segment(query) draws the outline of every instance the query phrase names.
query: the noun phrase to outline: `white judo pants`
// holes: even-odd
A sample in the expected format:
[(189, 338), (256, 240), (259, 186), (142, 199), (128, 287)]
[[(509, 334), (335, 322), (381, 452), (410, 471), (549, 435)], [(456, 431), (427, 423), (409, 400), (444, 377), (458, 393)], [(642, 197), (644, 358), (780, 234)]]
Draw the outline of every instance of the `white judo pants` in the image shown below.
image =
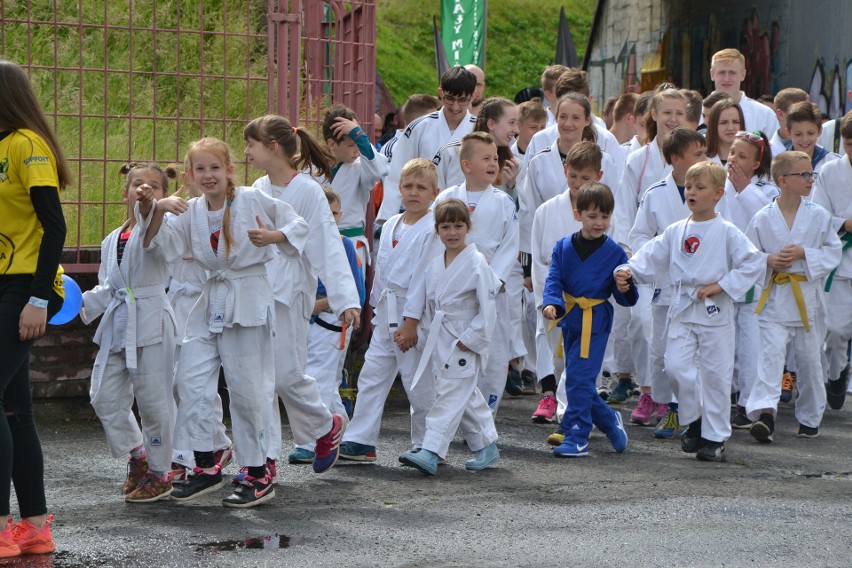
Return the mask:
[(376, 326), (365, 356), (364, 364), (358, 376), (358, 393), (353, 416), (342, 440), (375, 447), (378, 440), (385, 403), (396, 376), (399, 372), (410, 403), (412, 448), (422, 447), (426, 425), (426, 417), (435, 399), (433, 378), (429, 369), (412, 390), (411, 383), (420, 360), (422, 345), (410, 349), (404, 353), (400, 350), (388, 331)]
[(239, 464), (252, 467), (262, 466), (265, 462), (271, 438), (275, 437), (265, 425), (264, 410), (274, 396), (274, 376), (272, 356), (272, 332), (266, 325), (251, 327), (235, 326), (184, 342), (177, 374), (177, 389), (179, 401), (174, 443), (175, 447), (210, 453), (220, 448), (216, 438), (215, 411), (220, 365), (224, 370), (225, 379), (228, 386), (230, 403), (229, 407), (235, 444), (236, 457)]
[[(109, 353), (102, 378), (93, 381), (90, 387), (91, 403), (104, 429), (108, 445), (113, 457), (127, 456), (132, 449), (144, 445), (150, 470), (163, 473), (170, 470), (172, 458), (172, 442), (176, 412), (172, 383), (173, 378), (174, 330), (170, 328), (170, 318), (163, 318), (165, 324), (163, 343), (137, 348), (137, 369), (131, 370), (126, 367), (125, 350)], [(137, 402), (141, 423), (141, 430), (132, 410), (134, 396)]]
[[(475, 452), (484, 448), (496, 441), (498, 437), (492, 414), (476, 384), (476, 377), (471, 376), (466, 378), (452, 377), (435, 377), (434, 382), (436, 398), (426, 417), (426, 429), (422, 447), (442, 457), (447, 457), (449, 446), (455, 435), (456, 431), (460, 430), (469, 448)], [(432, 376), (425, 376), (417, 383), (419, 388), (420, 382), (432, 380)], [(472, 358), (472, 354), (467, 352), (468, 359)]]
[(722, 442), (731, 436), (730, 411), (730, 394), (734, 363), (735, 337), (733, 325), (710, 326), (680, 323), (676, 321), (671, 324), (664, 360), (665, 369), (671, 381), (673, 393), (679, 404), (679, 422), (685, 426), (701, 418), (701, 437), (709, 441)]
[(675, 402), (672, 382), (665, 369), (665, 359), (667, 347), (668, 323), (668, 314), (670, 306), (659, 304), (651, 304), (652, 320), (652, 331), (649, 344), (649, 368), (647, 384), (651, 389), (651, 394), (654, 401), (659, 404)]
[[(200, 293), (194, 294), (185, 293), (170, 299), (177, 324), (177, 339), (175, 345), (174, 371), (177, 375), (177, 367), (179, 363), (182, 344), (185, 333), (185, 326), (187, 318), (193, 306), (200, 296)], [(217, 451), (231, 446), (232, 442), (226, 434), (226, 429), (223, 422), (224, 417), (222, 399), (217, 393), (214, 405), (214, 446)], [(193, 467), (195, 464), (193, 452), (186, 448), (180, 449), (176, 447), (173, 450), (172, 461), (187, 467)], [(177, 376), (174, 380), (174, 394), (176, 402), (180, 401), (177, 391)]]
[(505, 285), (506, 289), (509, 322), (508, 331), (510, 360), (523, 357), (527, 352), (523, 338), (522, 331), (522, 327), (524, 318), (523, 295), (525, 290), (523, 284), (523, 270), (520, 262), (515, 262), (513, 266), (508, 280)]
[(511, 340), (512, 328), (511, 317), (505, 316), (510, 312), (508, 295), (504, 292), (498, 292), (496, 300), (497, 313), (498, 315), (490, 343), (487, 364), (484, 370), (480, 375), (477, 385), (493, 414), (497, 413), (506, 385), (509, 359), (511, 359)]
[(654, 290), (653, 286), (638, 286), (639, 297), (638, 301), (631, 309), (631, 317), (627, 327), (629, 345), (633, 361), (635, 381), (641, 386), (649, 386), (649, 358), (650, 340), (652, 333), (651, 302)]
[[(348, 421), (348, 415), (342, 401), (339, 390), (342, 379), (342, 372), (352, 333), (351, 327), (347, 327), (342, 351), (340, 346), (341, 333), (336, 331), (324, 328), (314, 322), (309, 327), (307, 338), (307, 363), (305, 374), (315, 379), (319, 390), (321, 399), (332, 414), (339, 414)], [(339, 326), (340, 321), (334, 322), (333, 316), (326, 314), (319, 314), (325, 322)], [(315, 440), (297, 447), (313, 451), (315, 447)]]
[(277, 331), (272, 341), (275, 388), (278, 397), (272, 396), (264, 402), (267, 428), (272, 437), (267, 456), (276, 461), (281, 455), (282, 439), (281, 420), (278, 396), (284, 404), (294, 440), (297, 445), (309, 444), (329, 432), (332, 426), (332, 414), (323, 402), (317, 381), (305, 373), (307, 362), (307, 340), (309, 321), (305, 316), (307, 296), (298, 293), (289, 306), (278, 301), (274, 302), (277, 325)]
[(845, 366), (849, 364), (848, 343), (852, 336), (852, 280), (839, 277), (834, 277), (830, 290), (826, 295), (826, 324), (827, 332), (825, 344), (825, 352), (828, 363), (827, 374), (827, 380), (836, 380)]
[(524, 368), (536, 373), (537, 377), (537, 351), (536, 340), (537, 318), (537, 311), (535, 305), (535, 299), (533, 293), (524, 288), (522, 296), (523, 308), (523, 320), (521, 324), (521, 334), (526, 354), (524, 358)]
[(757, 379), (752, 388), (746, 407), (746, 411), (750, 419), (756, 420), (763, 409), (776, 410), (781, 392), (781, 381), (786, 352), (789, 344), (794, 354), (797, 365), (797, 388), (799, 395), (795, 407), (795, 417), (800, 424), (810, 427), (819, 427), (825, 409), (826, 399), (821, 358), (824, 335), (818, 330), (825, 327), (813, 322), (810, 332), (805, 332), (803, 325), (793, 325), (769, 321), (758, 317), (762, 349), (759, 357)]
[(612, 333), (611, 332), (609, 343), (612, 349), (613, 360), (608, 370), (612, 373), (634, 373), (635, 369), (634, 366), (632, 348), (628, 328), (631, 318), (631, 308), (613, 302), (614, 309)]
[(754, 312), (756, 302), (746, 303), (734, 302), (735, 314), (736, 341), (733, 388), (733, 392), (739, 392), (738, 405), (743, 407), (747, 405), (753, 385), (757, 378), (759, 354), (761, 350), (760, 329), (757, 316)]

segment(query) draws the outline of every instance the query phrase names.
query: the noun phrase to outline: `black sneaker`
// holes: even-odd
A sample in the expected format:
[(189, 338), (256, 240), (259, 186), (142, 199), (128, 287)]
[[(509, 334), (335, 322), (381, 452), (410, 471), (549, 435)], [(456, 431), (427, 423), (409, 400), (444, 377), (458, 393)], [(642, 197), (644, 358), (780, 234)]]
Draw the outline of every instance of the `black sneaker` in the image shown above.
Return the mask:
[(270, 500), (275, 496), (274, 486), (268, 473), (263, 479), (255, 478), (247, 475), (235, 490), (233, 494), (222, 501), (223, 506), (233, 508), (247, 508), (255, 506)]
[(797, 436), (803, 438), (815, 438), (819, 436), (819, 427), (811, 427), (801, 424), (800, 424)]
[(696, 453), (702, 446), (704, 442), (703, 438), (701, 438), (701, 420), (699, 419), (689, 424), (689, 425), (681, 436), (681, 449), (686, 453)]
[(174, 486), (174, 490), (171, 495), (173, 499), (181, 501), (189, 501), (203, 495), (217, 490), (223, 487), (224, 483), (219, 465), (216, 465), (214, 474), (205, 474), (202, 469), (197, 467), (193, 468), (193, 472), (188, 475), (185, 482), (182, 484)]
[(737, 429), (748, 429), (752, 425), (753, 421), (748, 418), (745, 411), (745, 408), (741, 406), (737, 406), (735, 415), (731, 421), (732, 428)]
[(521, 385), (521, 374), (514, 368), (510, 364), (508, 368), (507, 379), (505, 389), (507, 393), (513, 396), (519, 396), (523, 393)]
[(727, 462), (726, 451), (724, 442), (715, 442), (702, 439), (702, 446), (696, 451), (696, 458), (701, 461), (718, 462)]
[(839, 376), (836, 380), (831, 380), (826, 383), (826, 397), (827, 403), (832, 410), (840, 410), (844, 405), (850, 377), (850, 367), (848, 364), (841, 372)]
[(537, 393), (536, 389), (537, 379), (534, 372), (528, 369), (524, 369), (521, 374), (521, 387), (523, 395), (534, 395)]
[(772, 415), (768, 413), (763, 413), (751, 426), (749, 429), (749, 433), (758, 441), (762, 443), (769, 443), (773, 442), (774, 426), (774, 419)]

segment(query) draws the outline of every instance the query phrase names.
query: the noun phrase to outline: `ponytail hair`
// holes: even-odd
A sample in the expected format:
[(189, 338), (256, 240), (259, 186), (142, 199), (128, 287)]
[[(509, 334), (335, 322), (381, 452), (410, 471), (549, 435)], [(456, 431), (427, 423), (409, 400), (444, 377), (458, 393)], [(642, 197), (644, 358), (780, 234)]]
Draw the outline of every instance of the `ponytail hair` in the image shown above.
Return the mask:
[[(206, 137), (190, 144), (185, 160), (190, 172), (192, 172), (192, 157), (195, 152), (205, 150), (218, 158), (226, 169), (232, 167), (232, 162), (230, 149), (227, 144), (223, 141), (214, 137)], [(221, 235), (224, 236), (225, 246), (225, 257), (229, 254), (230, 249), (234, 243), (234, 239), (230, 229), (231, 206), (236, 194), (236, 187), (231, 176), (227, 176), (227, 184), (225, 208), (223, 215), (221, 231)]]
[[(473, 131), (491, 132), (488, 128), (488, 120), (499, 121), (501, 117), (505, 114), (505, 109), (509, 107), (515, 107), (514, 102), (502, 97), (490, 97), (482, 103), (477, 116)], [(510, 146), (497, 146), (498, 160), (498, 164), (500, 171), (498, 177), (502, 175), (502, 169), (507, 161), (514, 157)], [(499, 184), (498, 179), (494, 182)]]
[(597, 135), (593, 126), (591, 104), (587, 97), (578, 92), (570, 92), (561, 96), (556, 104), (555, 115), (558, 115), (559, 109), (564, 102), (573, 102), (579, 105), (583, 108), (585, 117), (590, 122), (583, 128), (582, 140), (586, 141), (597, 142)]
[(656, 93), (651, 100), (649, 107), (649, 112), (648, 116), (652, 120), (646, 120), (646, 138), (649, 143), (657, 137), (657, 126), (656, 122), (651, 115), (651, 111), (657, 111), (664, 100), (678, 100), (683, 102), (685, 109), (687, 105), (686, 97), (676, 89), (672, 88), (668, 88)]
[(309, 133), (303, 129), (295, 127), (285, 118), (278, 115), (267, 115), (253, 120), (243, 129), (244, 140), (251, 138), (260, 142), (270, 148), (274, 141), (278, 144), (291, 167), (297, 171), (310, 170), (312, 175), (321, 174), (328, 180), (332, 179), (331, 164), (334, 160), (323, 147), (319, 145)]

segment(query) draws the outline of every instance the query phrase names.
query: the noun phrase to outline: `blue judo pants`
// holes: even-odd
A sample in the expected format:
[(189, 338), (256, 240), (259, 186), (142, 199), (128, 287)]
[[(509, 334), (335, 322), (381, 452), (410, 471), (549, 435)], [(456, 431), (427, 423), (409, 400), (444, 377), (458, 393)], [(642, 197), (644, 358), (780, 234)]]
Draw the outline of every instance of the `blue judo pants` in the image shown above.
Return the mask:
[(587, 443), (593, 425), (606, 434), (613, 431), (617, 424), (616, 413), (601, 399), (596, 389), (596, 379), (602, 367), (609, 332), (592, 333), (590, 344), (589, 357), (584, 359), (580, 357), (581, 332), (563, 329), (563, 348), (565, 356), (566, 390), (568, 404), (560, 426), (565, 433), (565, 443), (572, 442), (581, 445)]

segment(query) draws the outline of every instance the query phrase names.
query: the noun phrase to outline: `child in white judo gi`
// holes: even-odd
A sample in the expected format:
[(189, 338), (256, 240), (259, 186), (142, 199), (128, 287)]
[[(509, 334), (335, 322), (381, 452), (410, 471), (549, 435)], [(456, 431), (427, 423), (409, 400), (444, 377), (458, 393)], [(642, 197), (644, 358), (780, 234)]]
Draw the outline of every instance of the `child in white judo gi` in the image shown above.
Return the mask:
[(775, 420), (781, 389), (781, 378), (788, 344), (792, 344), (797, 368), (797, 384), (799, 395), (795, 408), (795, 416), (799, 424), (798, 437), (817, 438), (826, 400), (821, 354), (825, 336), (823, 281), (841, 262), (841, 244), (830, 212), (805, 198), (811, 193), (815, 176), (811, 157), (804, 152), (790, 151), (773, 158), (771, 174), (781, 193), (779, 197), (756, 214), (747, 228), (747, 234), (758, 248), (766, 254), (767, 274), (756, 310), (760, 329), (761, 347), (757, 376), (746, 405), (747, 416), (754, 421), (749, 430), (752, 436), (761, 443), (774, 442)]
[[(351, 328), (359, 327), (361, 303), (338, 230), (322, 188), (309, 172), (322, 174), (328, 180), (331, 176), (328, 156), (307, 131), (292, 126), (287, 119), (276, 115), (267, 115), (253, 120), (244, 128), (245, 152), (254, 167), (267, 172), (252, 185), (266, 195), (288, 204), (307, 223), (309, 232), (302, 255), (296, 257), (279, 254), (266, 266), (275, 299), (276, 334), (273, 340), (276, 392), (284, 403), (295, 443), (301, 445), (316, 441), (313, 468), (316, 473), (327, 471), (337, 460), (340, 437), (345, 429), (346, 415), (333, 413), (324, 405), (316, 380), (306, 374), (308, 329), (315, 302), (318, 277), (325, 283), (326, 296), (333, 318)], [(280, 409), (277, 398), (268, 400), (267, 428), (272, 434), (266, 466), (274, 478), (281, 449)]]
[(366, 133), (358, 124), (355, 112), (342, 105), (333, 105), (327, 110), (323, 120), (322, 130), (326, 145), (335, 162), (331, 169), (332, 178), (319, 181), (335, 190), (340, 197), (342, 216), (338, 221), (339, 232), (344, 236), (353, 239), (362, 265), (366, 267), (369, 262), (370, 253), (365, 235), (366, 214), (371, 192), (377, 182), (388, 174), (388, 158), (383, 154), (375, 151)]
[(390, 217), (383, 227), (384, 237), (380, 240), (376, 255), (370, 301), (374, 308), (374, 329), (358, 379), (358, 396), (355, 410), (340, 447), (340, 459), (368, 463), (376, 461), (376, 448), (385, 402), (398, 372), (408, 396), (411, 408), (411, 442), (413, 450), (422, 447), (426, 425), (426, 415), (434, 400), (434, 384), (430, 377), (424, 377), (414, 389), (412, 384), (422, 348), (416, 341), (417, 321), (404, 319), (403, 312), (411, 287), (421, 286), (426, 265), (443, 251), (443, 246), (434, 233), (434, 218), (429, 208), (438, 193), (436, 168), (430, 160), (416, 157), (404, 166), (400, 175), (399, 189), (405, 212)]
[[(344, 416), (347, 412), (339, 392), (347, 352), (352, 335), (352, 329), (335, 319), (328, 303), (325, 285), (319, 279), (316, 300), (307, 337), (307, 365), (304, 374), (315, 379), (323, 402), (333, 413)], [(365, 301), (365, 288), (363, 268), (352, 239), (341, 235), (350, 269), (356, 285), (361, 303)], [(298, 445), (288, 456), (288, 463), (312, 463), (315, 457), (314, 443)], [(341, 198), (331, 187), (323, 187), (333, 218), (338, 222), (345, 214), (341, 206)]]
[(614, 271), (620, 290), (626, 290), (631, 278), (638, 283), (667, 282), (673, 290), (668, 316), (668, 329), (664, 363), (674, 396), (678, 399), (680, 423), (689, 425), (682, 438), (682, 449), (703, 461), (726, 461), (725, 441), (731, 436), (730, 399), (735, 344), (733, 299), (742, 297), (764, 274), (764, 257), (741, 231), (717, 214), (716, 205), (724, 196), (725, 172), (722, 166), (713, 162), (701, 162), (690, 167), (686, 174), (684, 193), (690, 216), (669, 226), (659, 235), (636, 251), (628, 264)]
[[(491, 135), (484, 132), (473, 132), (463, 138), (460, 152), (461, 166), (465, 175), (465, 183), (445, 189), (436, 199), (436, 204), (445, 199), (457, 198), (468, 204), (471, 213), (472, 225), (468, 238), (486, 258), (497, 276), (505, 284), (497, 292), (498, 313), (505, 314), (509, 312), (505, 283), (509, 280), (518, 260), (518, 223), (515, 203), (506, 193), (492, 185), (499, 172), (497, 148)], [(508, 318), (501, 318), (497, 324), (490, 345), (490, 350), (486, 369), (479, 377), (479, 388), (494, 413), (498, 410), (506, 384), (506, 375), (510, 354), (511, 331)]]
[[(152, 204), (153, 191), (140, 192), (137, 220), (146, 231), (146, 251), (152, 255), (161, 250), (171, 259), (191, 254), (209, 273), (201, 296), (189, 314), (177, 375), (179, 402), (174, 446), (194, 450), (195, 466), (185, 482), (174, 489), (172, 497), (185, 502), (223, 487), (221, 465), (214, 462), (214, 408), (220, 365), (223, 369), (230, 394), (230, 409), (237, 459), (248, 471), (232, 495), (222, 501), (223, 506), (242, 508), (254, 506), (274, 498), (274, 484), (265, 464), (271, 438), (277, 434), (266, 427), (266, 409), (275, 396), (272, 336), (276, 329), (273, 292), (267, 278), (266, 265), (275, 258), (275, 252), (297, 258), (304, 249), (308, 233), (306, 222), (288, 205), (251, 188), (237, 188), (233, 182), (234, 167), (227, 144), (215, 138), (205, 138), (191, 144), (187, 153), (191, 180), (200, 187), (204, 196), (187, 202), (173, 196)], [(178, 214), (163, 221), (165, 211)]]
[(448, 198), (435, 206), (435, 229), (445, 248), (445, 252), (432, 259), (422, 276), (424, 285), (409, 297), (405, 307), (406, 320), (422, 322), (425, 343), (413, 383), (416, 389), (417, 381), (434, 381), (435, 397), (426, 417), (426, 428), (421, 448), (405, 452), (400, 458), (401, 463), (413, 466), (426, 475), (437, 475), (438, 460), (447, 456), (450, 443), (463, 420), (476, 427), (463, 432), (467, 445), (477, 455), (465, 464), (466, 469), (476, 471), (484, 469), (498, 460), (497, 435), (491, 412), (477, 385), (477, 378), (485, 368), (484, 360), (490, 356), (489, 341), (495, 325), (497, 291), (501, 283), (475, 245), (466, 243), (466, 237), (471, 226), (471, 216), (466, 203), (454, 198)]
[[(776, 199), (779, 193), (770, 176), (771, 160), (771, 146), (765, 134), (742, 131), (736, 133), (727, 158), (726, 168), (727, 178), (725, 187), (727, 218), (744, 233), (756, 212)], [(759, 283), (743, 297), (735, 299), (736, 343), (733, 390), (738, 393), (737, 406), (732, 422), (732, 428), (743, 429), (750, 427), (752, 421), (746, 416), (745, 407), (757, 374), (757, 358), (755, 354), (760, 352), (760, 331), (754, 311), (761, 289)]]
[(826, 279), (826, 324), (827, 330), (825, 353), (828, 361), (826, 393), (829, 407), (838, 411), (844, 406), (849, 380), (850, 371), (848, 349), (848, 343), (852, 336), (852, 253), (849, 249), (852, 245), (852, 112), (848, 112), (842, 119), (840, 127), (845, 155), (825, 166), (816, 181), (812, 196), (813, 201), (827, 209), (832, 215), (832, 225), (843, 243), (843, 253), (840, 266)]
[(613, 319), (613, 308), (608, 299), (612, 295), (618, 303), (627, 306), (635, 304), (637, 297), (636, 287), (631, 284), (624, 291), (616, 290), (612, 271), (627, 260), (624, 250), (607, 235), (615, 201), (609, 188), (598, 182), (590, 182), (579, 190), (573, 215), (581, 224), (580, 230), (559, 240), (552, 250), (552, 258), (543, 292), (542, 315), (561, 327), (566, 364), (565, 382), (567, 405), (560, 425), (565, 439), (552, 451), (555, 457), (588, 457), (589, 439), (593, 424), (606, 434), (614, 450), (618, 453), (626, 451), (628, 439), (620, 413), (612, 409), (601, 399), (596, 390), (596, 379), (601, 370)]
[[(172, 438), (175, 421), (175, 403), (173, 395), (173, 382), (176, 326), (174, 313), (166, 295), (170, 269), (163, 251), (147, 253), (143, 250), (145, 227), (139, 227), (133, 213), (137, 200), (137, 189), (142, 188), (161, 199), (168, 195), (169, 175), (156, 164), (133, 164), (127, 168), (123, 197), (127, 204), (128, 220), (104, 239), (102, 244), (98, 286), (83, 294), (82, 319), (86, 324), (103, 315), (93, 339), (100, 347), (92, 373), (90, 393), (92, 404), (103, 426), (112, 455), (118, 457), (130, 454), (127, 478), (122, 489), (127, 502), (152, 502), (169, 496), (173, 490), (170, 476), (172, 457)], [(141, 418), (141, 430), (131, 409), (135, 397)]]

